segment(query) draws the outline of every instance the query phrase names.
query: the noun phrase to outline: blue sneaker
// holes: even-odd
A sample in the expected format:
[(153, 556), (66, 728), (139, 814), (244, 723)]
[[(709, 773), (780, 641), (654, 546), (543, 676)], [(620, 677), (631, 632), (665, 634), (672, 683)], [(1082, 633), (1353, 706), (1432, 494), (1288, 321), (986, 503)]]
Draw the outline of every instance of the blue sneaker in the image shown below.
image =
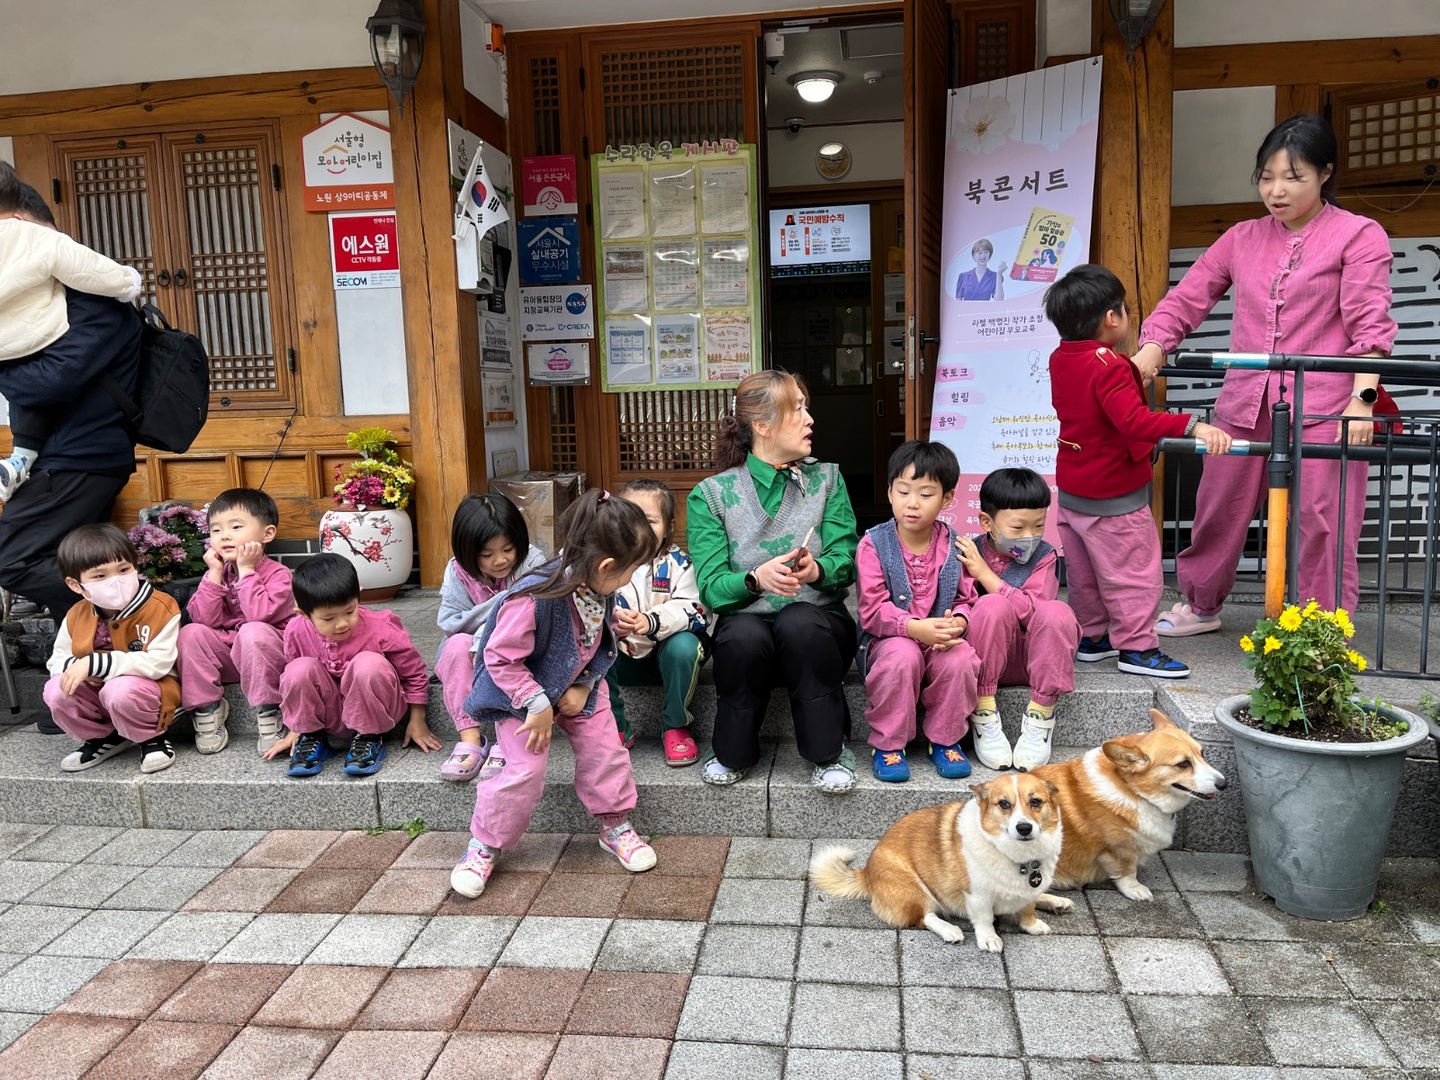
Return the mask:
[(947, 745), (937, 745), (930, 743), (929, 755), (936, 768), (938, 774), (944, 779), (959, 779), (971, 775), (971, 764), (964, 754), (959, 744)]
[(377, 773), (388, 753), (382, 736), (368, 736), (358, 733), (352, 741), (347, 754), (344, 769), (345, 774), (353, 776), (366, 776)]
[(1083, 637), (1079, 644), (1075, 660), (1082, 662), (1096, 662), (1119, 656), (1120, 651), (1112, 646), (1107, 633), (1097, 638)]
[(1191, 673), (1187, 665), (1170, 657), (1159, 648), (1141, 651), (1129, 650), (1120, 652), (1117, 667), (1121, 672), (1165, 678), (1185, 678)]
[(905, 782), (910, 779), (911, 773), (905, 749), (884, 751), (872, 748), (872, 770), (875, 778), (881, 781), (894, 783)]
[(324, 761), (332, 756), (333, 752), (326, 741), (323, 732), (300, 734), (292, 751), (288, 775), (292, 777), (307, 777), (319, 774), (322, 770)]

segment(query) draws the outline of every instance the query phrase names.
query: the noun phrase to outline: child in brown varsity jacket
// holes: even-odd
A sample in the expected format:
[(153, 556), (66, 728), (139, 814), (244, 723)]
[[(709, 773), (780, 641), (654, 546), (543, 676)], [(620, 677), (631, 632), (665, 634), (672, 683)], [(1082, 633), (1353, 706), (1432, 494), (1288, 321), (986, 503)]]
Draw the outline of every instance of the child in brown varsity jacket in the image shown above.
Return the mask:
[(140, 743), (142, 773), (152, 773), (167, 768), (174, 761), (174, 751), (165, 735), (180, 702), (180, 686), (174, 674), (181, 617), (177, 603), (138, 574), (136, 550), (122, 531), (110, 524), (90, 524), (71, 531), (59, 545), (56, 564), (71, 590), (83, 597), (60, 621), (43, 697), (59, 727), (84, 745), (61, 760), (62, 771), (83, 771)]

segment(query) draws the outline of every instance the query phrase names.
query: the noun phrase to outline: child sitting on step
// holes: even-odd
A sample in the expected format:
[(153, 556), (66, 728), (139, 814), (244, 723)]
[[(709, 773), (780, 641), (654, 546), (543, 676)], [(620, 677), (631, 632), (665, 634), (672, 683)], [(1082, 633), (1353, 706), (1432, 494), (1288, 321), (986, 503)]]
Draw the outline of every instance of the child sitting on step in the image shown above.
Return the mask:
[(387, 754), (383, 738), (408, 714), (402, 745), (414, 744), (427, 753), (442, 747), (427, 725), (428, 669), (397, 615), (388, 610), (375, 611), (360, 606), (360, 586), (355, 567), (339, 554), (327, 553), (308, 557), (293, 572), (293, 588), (298, 615), (287, 626), (284, 638), (286, 665), (280, 681), (281, 710), (287, 732), (263, 756), (268, 760), (290, 753), (290, 777), (316, 776), (331, 753), (327, 736), (350, 741), (343, 772), (360, 777), (378, 772)]
[(59, 622), (43, 698), (59, 728), (84, 744), (62, 760), (60, 768), (68, 773), (86, 770), (140, 743), (142, 773), (155, 773), (172, 765), (175, 754), (165, 735), (180, 701), (180, 687), (174, 675), (180, 615), (177, 603), (138, 574), (136, 549), (122, 531), (108, 523), (82, 526), (69, 533), (59, 544), (56, 563), (69, 588), (82, 597)]
[[(1043, 538), (1052, 495), (1049, 485), (1039, 474), (1025, 468), (1003, 468), (990, 473), (979, 492), (981, 536), (957, 538), (957, 547), (965, 568), (963, 588), (970, 615), (968, 639), (981, 660), (976, 711), (970, 718), (976, 756), (985, 767), (998, 770), (1012, 766), (1024, 772), (1050, 760), (1054, 708), (1060, 696), (1074, 690), (1074, 657), (1080, 634), (1078, 620), (1069, 606), (1058, 600), (1057, 553)], [(999, 685), (1028, 685), (1032, 691), (1013, 750), (1002, 728), (995, 697)]]
[(438, 626), (445, 635), (434, 670), (442, 686), (444, 701), (460, 738), (440, 769), (442, 779), (458, 782), (489, 779), (505, 765), (500, 754), (492, 752), (478, 723), (463, 708), (474, 681), (476, 638), (506, 590), (545, 562), (543, 552), (530, 545), (527, 524), (519, 509), (502, 494), (470, 494), (458, 506), (452, 522), (452, 558), (446, 567), (441, 588)]
[(660, 542), (660, 554), (636, 571), (631, 581), (617, 592), (615, 616), (619, 653), (607, 676), (612, 707), (624, 746), (633, 746), (634, 737), (625, 714), (620, 686), (663, 685), (664, 755), (668, 766), (681, 767), (696, 763), (700, 752), (688, 728), (693, 718), (689, 708), (701, 670), (709, 654), (714, 618), (700, 602), (697, 576), (689, 555), (672, 540), (676, 499), (668, 487), (657, 479), (643, 478), (628, 482), (619, 495), (640, 506)]
[(221, 492), (206, 509), (210, 540), (204, 555), (207, 571), (187, 606), (190, 623), (180, 629), (177, 672), (181, 680), (182, 707), (190, 713), (197, 750), (203, 754), (219, 753), (228, 743), (229, 702), (223, 697), (223, 685), (237, 682), (258, 716), (257, 751), (262, 754), (277, 742), (280, 732), (280, 678), (285, 665), (283, 632), (295, 612), (291, 570), (266, 555), (266, 546), (274, 539), (280, 519), (275, 501), (258, 489), (238, 488)]
[(479, 721), (494, 721), (497, 747), (507, 763), (494, 779), (477, 786), (469, 847), (450, 877), (453, 890), (467, 897), (481, 896), (501, 851), (518, 843), (543, 795), (552, 730), (557, 723), (567, 733), (574, 755), (575, 790), (583, 806), (600, 824), (599, 843), (633, 873), (653, 868), (657, 856), (628, 822), (637, 796), (628, 753), (618, 740), (604, 676), (615, 659), (614, 594), (657, 554), (658, 540), (642, 510), (633, 503), (592, 489), (568, 508), (560, 524), (566, 540), (562, 553), (538, 572), (527, 577), (502, 599), (479, 637), (475, 682), (464, 708)]

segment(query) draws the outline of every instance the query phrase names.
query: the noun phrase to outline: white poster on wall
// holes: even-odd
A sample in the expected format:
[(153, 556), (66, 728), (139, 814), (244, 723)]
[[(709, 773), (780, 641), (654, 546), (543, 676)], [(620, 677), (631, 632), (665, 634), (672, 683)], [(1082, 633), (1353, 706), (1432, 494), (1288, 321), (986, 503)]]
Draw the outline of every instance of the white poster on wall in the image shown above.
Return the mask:
[(575, 285), (526, 287), (520, 289), (520, 324), (522, 341), (559, 341), (593, 337), (595, 330), (592, 285)]

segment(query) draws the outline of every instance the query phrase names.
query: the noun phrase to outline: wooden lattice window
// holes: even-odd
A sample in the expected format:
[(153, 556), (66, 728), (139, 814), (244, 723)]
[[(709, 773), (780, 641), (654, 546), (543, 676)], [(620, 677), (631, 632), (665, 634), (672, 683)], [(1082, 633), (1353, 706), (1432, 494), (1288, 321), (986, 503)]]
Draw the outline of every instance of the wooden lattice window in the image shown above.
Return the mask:
[(568, 386), (548, 388), (550, 412), (551, 469), (568, 472), (581, 471), (580, 437), (575, 388)]
[(955, 0), (952, 6), (953, 14), (952, 86), (965, 86), (1027, 72), (1034, 68), (1036, 59), (1035, 39), (1036, 9), (1034, 0)]
[(1386, 86), (1350, 89), (1333, 94), (1331, 111), (1340, 146), (1340, 183), (1347, 188), (1382, 183), (1431, 180), (1440, 170), (1440, 80), (1430, 79), (1420, 84), (1391, 84)]
[(678, 47), (597, 49), (602, 127), (607, 144), (654, 144), (666, 139), (675, 144), (727, 138), (743, 139), (747, 82), (753, 83), (758, 76), (746, 63), (746, 49), (736, 41)]
[(562, 152), (562, 87), (559, 57), (552, 54), (531, 56), (529, 66), (530, 84), (532, 92), (530, 107), (533, 123), (534, 153), (538, 155), (558, 154)]
[(718, 425), (728, 409), (732, 391), (727, 390), (657, 391), (617, 395), (620, 425), (619, 464), (621, 471), (653, 472), (660, 471), (710, 470)]

